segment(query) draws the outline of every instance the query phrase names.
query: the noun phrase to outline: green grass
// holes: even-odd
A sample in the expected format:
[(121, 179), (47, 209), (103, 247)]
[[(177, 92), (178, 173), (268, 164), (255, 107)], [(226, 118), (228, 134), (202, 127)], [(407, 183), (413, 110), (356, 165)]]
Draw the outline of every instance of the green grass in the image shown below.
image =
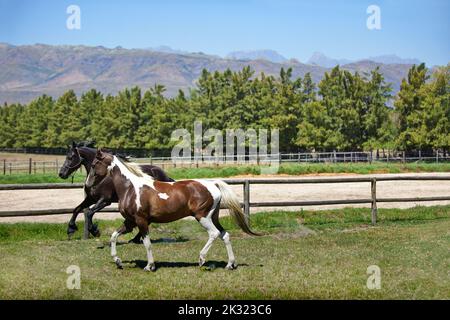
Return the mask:
[[(374, 163), (370, 164), (364, 163), (322, 164), (288, 163), (280, 165), (278, 174), (297, 175), (328, 173), (350, 173), (361, 174), (384, 173), (432, 172), (450, 172), (450, 163), (409, 163), (405, 164), (397, 163)], [(228, 166), (197, 168), (176, 168), (168, 169), (167, 172), (171, 177), (177, 180), (181, 179), (212, 178), (220, 177), (224, 178), (242, 175), (260, 175), (262, 167), (247, 165), (242, 166)], [(68, 182), (72, 180), (65, 180), (61, 179), (55, 174), (14, 174), (12, 175), (0, 175), (0, 184), (29, 183), (47, 183)], [(74, 178), (74, 182), (84, 182), (85, 175), (77, 172)]]
[[(71, 177), (65, 180), (60, 178), (54, 173), (47, 173), (45, 174), (23, 174), (1, 175), (0, 178), (0, 184), (21, 184), (42, 183), (68, 183), (72, 182)], [(74, 183), (79, 182), (84, 182), (85, 178), (85, 175), (77, 172), (74, 177)]]
[[(233, 247), (240, 267), (233, 271), (224, 270), (227, 255), (223, 243), (217, 239), (208, 255), (208, 268), (202, 270), (196, 265), (199, 252), (207, 240), (207, 234), (197, 222), (183, 220), (168, 224), (151, 225), (151, 234), (154, 254), (158, 269), (154, 274), (142, 271), (146, 257), (143, 245), (126, 244), (118, 246), (118, 253), (124, 262), (124, 270), (117, 270), (109, 255), (108, 237), (122, 221), (98, 221), (103, 235), (98, 239), (80, 240), (81, 230), (71, 242), (66, 239), (65, 224), (20, 223), (16, 224), (0, 224), (0, 299), (120, 299), (124, 298), (133, 299), (263, 299), (276, 298), (294, 299), (327, 298), (348, 299), (450, 299), (450, 279), (448, 275), (450, 264), (450, 206), (436, 207), (417, 207), (405, 210), (379, 209), (379, 224), (370, 227), (370, 209), (343, 209), (339, 210), (288, 212), (279, 211), (252, 215), (251, 224), (255, 230), (265, 234), (261, 237), (250, 237), (239, 231), (228, 217), (221, 218), (222, 224), (231, 232)], [(67, 290), (66, 285), (66, 267), (77, 264), (81, 269), (81, 290)], [(369, 265), (378, 265), (381, 269), (381, 290), (369, 290), (366, 286), (367, 277), (366, 270)], [(133, 233), (118, 239), (122, 241), (130, 239)]]

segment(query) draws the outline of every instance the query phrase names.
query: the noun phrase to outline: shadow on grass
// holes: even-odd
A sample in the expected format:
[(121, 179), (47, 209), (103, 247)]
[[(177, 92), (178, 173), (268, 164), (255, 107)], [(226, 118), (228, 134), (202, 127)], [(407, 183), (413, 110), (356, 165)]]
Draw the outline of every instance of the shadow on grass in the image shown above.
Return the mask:
[[(152, 244), (161, 243), (180, 243), (189, 241), (190, 239), (182, 237), (179, 237), (175, 238), (162, 238), (152, 239), (151, 242)], [(139, 242), (133, 242), (134, 239), (132, 239), (128, 241), (117, 241), (116, 246), (126, 245), (130, 244), (131, 245), (138, 244), (142, 245), (143, 243), (142, 239), (138, 241), (141, 241)], [(97, 249), (103, 249), (106, 247), (110, 247), (110, 243), (109, 241), (104, 243), (98, 246), (97, 245)]]
[[(198, 263), (188, 262), (178, 262), (158, 261), (160, 262), (155, 262), (157, 270), (161, 268), (174, 268), (195, 267), (199, 267)], [(212, 260), (207, 262), (201, 267), (203, 271), (204, 270), (211, 271), (218, 268), (224, 269), (228, 262), (222, 261), (216, 261)], [(147, 265), (147, 261), (143, 260), (129, 260), (127, 261), (123, 261), (123, 263), (135, 263), (135, 268), (139, 268), (143, 269)], [(237, 266), (239, 267), (246, 267), (250, 265), (244, 263)]]
[[(165, 238), (151, 239), (151, 243), (153, 244), (158, 243), (180, 243), (189, 241), (190, 239), (183, 237), (179, 237), (175, 238)], [(143, 244), (143, 240), (141, 239), (138, 240), (134, 238), (134, 239), (129, 240), (127, 243), (132, 244)], [(126, 243), (121, 243), (124, 244)]]

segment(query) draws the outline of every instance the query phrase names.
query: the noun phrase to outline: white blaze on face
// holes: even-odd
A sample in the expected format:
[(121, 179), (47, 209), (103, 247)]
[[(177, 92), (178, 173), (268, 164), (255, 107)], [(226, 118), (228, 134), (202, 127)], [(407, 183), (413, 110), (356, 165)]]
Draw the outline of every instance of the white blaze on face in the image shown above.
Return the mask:
[(169, 198), (168, 194), (166, 193), (158, 193), (158, 195), (161, 199), (166, 200)]
[(127, 169), (118, 159), (114, 156), (111, 164), (108, 168), (108, 170), (112, 170), (113, 167), (116, 166), (118, 167), (122, 175), (123, 175), (130, 181), (134, 188), (135, 192), (135, 199), (137, 210), (139, 210), (141, 206), (140, 197), (140, 191), (143, 186), (147, 186), (151, 188), (156, 191), (157, 191), (154, 185), (154, 180), (149, 176), (143, 177), (139, 177), (134, 174)]

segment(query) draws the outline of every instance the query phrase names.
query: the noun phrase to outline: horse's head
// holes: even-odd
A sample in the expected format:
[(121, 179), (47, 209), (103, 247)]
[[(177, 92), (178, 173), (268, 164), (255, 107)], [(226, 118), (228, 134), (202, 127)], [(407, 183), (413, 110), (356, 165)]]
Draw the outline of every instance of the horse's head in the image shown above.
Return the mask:
[(59, 177), (63, 179), (67, 179), (71, 174), (79, 168), (82, 164), (83, 159), (80, 155), (76, 145), (75, 142), (71, 142), (73, 143), (69, 147), (68, 145), (68, 150), (65, 161), (61, 168), (60, 169), (59, 173)]
[(97, 150), (97, 152), (94, 160), (92, 163), (90, 171), (86, 182), (86, 186), (90, 187), (97, 184), (106, 177), (109, 173), (109, 167), (113, 161), (113, 156), (110, 154), (101, 150)]

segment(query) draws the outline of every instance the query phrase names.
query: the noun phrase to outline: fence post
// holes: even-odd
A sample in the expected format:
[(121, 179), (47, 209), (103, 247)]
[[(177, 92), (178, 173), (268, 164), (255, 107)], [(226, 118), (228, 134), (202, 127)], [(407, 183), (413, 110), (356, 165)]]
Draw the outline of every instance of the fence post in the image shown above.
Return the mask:
[(376, 193), (376, 178), (373, 178), (371, 181), (371, 196), (372, 200), (371, 207), (371, 219), (372, 225), (375, 225), (377, 221), (377, 212)]
[(406, 154), (404, 150), (403, 153), (403, 163), (406, 163)]
[(29, 158), (29, 164), (28, 169), (30, 176), (32, 172), (32, 158)]
[(3, 174), (6, 175), (6, 159), (4, 159), (3, 162)]
[(250, 185), (249, 180), (245, 180), (244, 187), (244, 213), (246, 217), (248, 217), (250, 213)]
[(88, 209), (84, 210), (84, 224), (83, 239), (89, 239), (89, 235), (88, 222)]
[(436, 163), (440, 162), (439, 161), (439, 150), (437, 150), (436, 153)]

